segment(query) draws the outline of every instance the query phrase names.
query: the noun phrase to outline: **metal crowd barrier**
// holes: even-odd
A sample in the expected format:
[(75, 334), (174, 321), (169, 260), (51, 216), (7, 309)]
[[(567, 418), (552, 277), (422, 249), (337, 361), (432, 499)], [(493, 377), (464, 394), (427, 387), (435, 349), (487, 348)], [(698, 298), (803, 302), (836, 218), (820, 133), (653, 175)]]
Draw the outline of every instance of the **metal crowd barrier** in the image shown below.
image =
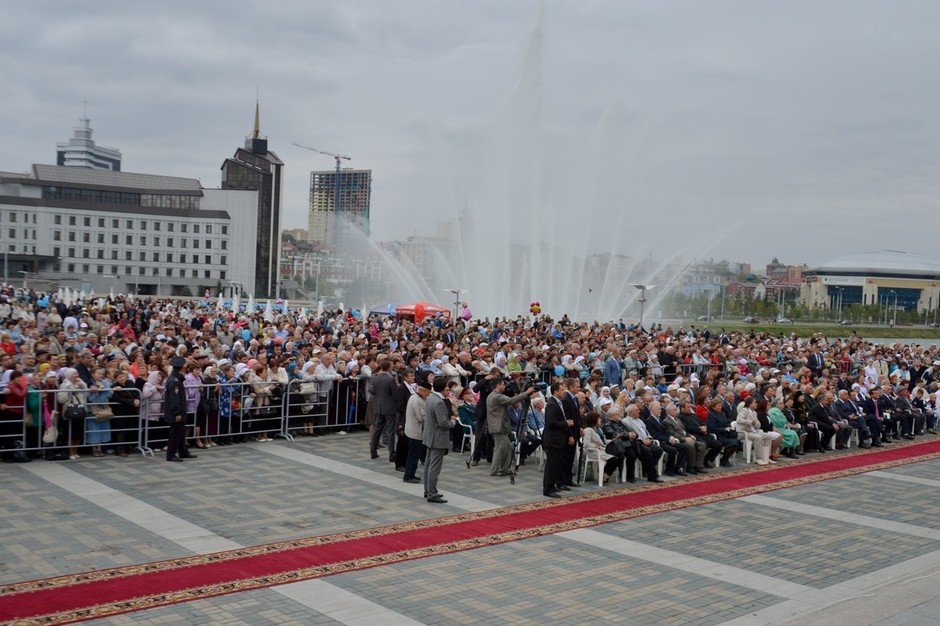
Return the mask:
[[(187, 439), (230, 439), (261, 435), (268, 435), (292, 440), (294, 434), (306, 428), (345, 430), (363, 424), (368, 396), (368, 379), (344, 379), (337, 381), (313, 381), (295, 380), (285, 385), (278, 383), (266, 394), (257, 394), (253, 383), (240, 381), (189, 386), (188, 393), (198, 389), (198, 398), (189, 400), (186, 421)], [(58, 400), (59, 389), (30, 390), (29, 394), (39, 394), (39, 416), (30, 415), (28, 407), (36, 403), (27, 401), (23, 407), (0, 414), (0, 446), (7, 452), (57, 452), (73, 447), (99, 446), (139, 452), (145, 456), (167, 447), (169, 427), (163, 420), (163, 397), (148, 399), (134, 386), (124, 390), (133, 396), (133, 413), (128, 412), (128, 405), (113, 401), (95, 404), (87, 402), (88, 391), (69, 392), (82, 396), (86, 414), (84, 420), (65, 420), (63, 407)], [(47, 443), (43, 441), (48, 422), (56, 426), (58, 433), (54, 441)], [(95, 421), (94, 412), (106, 406), (110, 407), (115, 416)], [(101, 432), (100, 443), (90, 433)], [(224, 397), (228, 399), (227, 405), (221, 406), (219, 400)], [(92, 424), (106, 424), (104, 428)]]
[[(25, 452), (53, 452), (74, 447), (83, 447), (99, 445), (124, 448), (133, 444), (135, 450), (139, 445), (140, 421), (139, 412), (136, 406), (129, 412), (124, 404), (111, 400), (107, 402), (89, 402), (87, 397), (95, 392), (84, 390), (66, 392), (76, 397), (85, 411), (85, 419), (65, 419), (65, 405), (59, 402), (58, 395), (66, 391), (58, 389), (29, 389), (24, 407), (18, 407), (18, 416), (12, 419), (9, 411), (0, 422), (0, 446), (6, 450), (19, 450)], [(114, 415), (104, 419), (97, 419), (94, 414), (105, 408), (110, 408)], [(123, 388), (139, 404), (140, 392), (135, 387)], [(53, 425), (58, 432), (53, 440), (48, 442), (44, 440)], [(28, 408), (34, 404), (38, 394), (39, 415), (34, 415)], [(100, 438), (108, 441), (91, 441)], [(90, 433), (99, 433), (91, 438)]]
[(289, 382), (282, 395), (283, 435), (289, 437), (306, 430), (317, 429), (329, 429), (346, 430), (350, 427), (363, 424), (366, 404), (368, 400), (368, 379), (357, 379), (327, 381), (296, 379)]

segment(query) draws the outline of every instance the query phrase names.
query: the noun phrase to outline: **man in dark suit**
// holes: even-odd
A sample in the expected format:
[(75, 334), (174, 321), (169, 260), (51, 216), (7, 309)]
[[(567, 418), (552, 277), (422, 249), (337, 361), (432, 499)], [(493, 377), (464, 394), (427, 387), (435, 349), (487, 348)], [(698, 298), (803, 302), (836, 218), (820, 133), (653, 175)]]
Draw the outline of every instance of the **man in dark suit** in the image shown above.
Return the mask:
[(169, 424), (169, 436), (166, 451), (166, 460), (172, 462), (180, 462), (185, 458), (196, 458), (196, 455), (189, 454), (185, 439), (185, 417), (187, 413), (186, 396), (181, 369), (186, 365), (185, 359), (179, 355), (169, 360), (172, 370), (165, 383), (165, 397), (163, 405), (164, 413), (164, 421)]
[(882, 393), (880, 399), (880, 406), (884, 409), (886, 413), (890, 412), (890, 419), (885, 419), (885, 430), (896, 439), (900, 440), (905, 429), (907, 416), (901, 411), (896, 402), (896, 396), (893, 395), (893, 389), (892, 384), (888, 383), (882, 386)]
[(869, 396), (859, 404), (872, 436), (872, 445), (880, 447), (883, 444), (890, 443), (890, 431), (891, 427), (890, 420), (885, 413), (886, 405), (883, 400), (881, 387), (874, 387), (871, 391)]
[(814, 377), (818, 378), (821, 374), (824, 364), (823, 358), (819, 351), (818, 347), (814, 345), (811, 349), (811, 351), (807, 358), (807, 366), (813, 373)]
[(861, 417), (858, 407), (851, 401), (849, 391), (843, 389), (838, 392), (839, 399), (835, 404), (836, 410), (840, 419), (845, 421), (851, 428), (859, 430), (859, 447), (866, 448), (871, 446), (865, 441), (871, 437), (866, 420)]
[(570, 439), (568, 429), (573, 426), (573, 421), (566, 419), (563, 405), (563, 401), (567, 393), (565, 386), (559, 381), (554, 381), (550, 387), (551, 396), (548, 400), (545, 411), (545, 427), (542, 439), (542, 445), (546, 454), (546, 460), (543, 477), (543, 496), (555, 498), (559, 497), (558, 486), (562, 481), (562, 462), (563, 452)]
[(373, 380), (374, 395), (372, 399), (374, 406), (374, 424), (370, 439), (370, 454), (372, 459), (378, 458), (377, 450), (383, 431), (387, 436), (390, 462), (395, 462), (395, 437), (397, 426), (397, 414), (398, 402), (396, 398), (396, 387), (395, 382), (390, 372), (391, 368), (391, 361), (387, 359), (379, 365), (379, 372)]
[(834, 421), (829, 408), (832, 403), (832, 395), (827, 392), (822, 397), (816, 405), (812, 407), (809, 413), (809, 420), (815, 423), (821, 435), (821, 441), (819, 452), (824, 452), (829, 449), (829, 445), (832, 439), (840, 430), (840, 425)]
[(687, 449), (684, 443), (671, 436), (668, 430), (662, 422), (662, 411), (661, 404), (655, 400), (649, 404), (650, 416), (643, 421), (651, 437), (659, 442), (659, 446), (666, 455), (664, 474), (668, 476), (686, 476), (687, 474), (684, 469), (687, 461)]
[(567, 391), (563, 400), (563, 406), (566, 418), (571, 423), (568, 427), (569, 440), (564, 449), (562, 460), (562, 485), (570, 488), (580, 486), (573, 480), (573, 469), (579, 442), (581, 441), (582, 431), (582, 424), (580, 406), (576, 396), (580, 386), (579, 380), (575, 378), (566, 379)]
[(706, 426), (694, 411), (694, 404), (688, 400), (682, 400), (680, 404), (679, 420), (685, 429), (688, 435), (695, 438), (696, 456), (695, 466), (701, 474), (706, 472), (705, 465), (711, 465), (722, 451), (722, 444), (714, 437), (709, 437)]

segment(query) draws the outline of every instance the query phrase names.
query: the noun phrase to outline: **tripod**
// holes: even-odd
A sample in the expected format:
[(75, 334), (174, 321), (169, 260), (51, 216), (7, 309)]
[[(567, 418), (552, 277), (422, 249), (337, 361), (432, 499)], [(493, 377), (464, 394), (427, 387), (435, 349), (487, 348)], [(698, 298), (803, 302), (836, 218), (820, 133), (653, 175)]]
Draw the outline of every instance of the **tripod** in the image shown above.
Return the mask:
[(528, 413), (530, 409), (532, 395), (528, 394), (522, 401), (521, 415), (515, 433), (514, 441), (512, 442), (514, 463), (513, 468), (510, 474), (510, 484), (515, 486), (515, 481), (521, 462), (522, 436), (527, 424)]

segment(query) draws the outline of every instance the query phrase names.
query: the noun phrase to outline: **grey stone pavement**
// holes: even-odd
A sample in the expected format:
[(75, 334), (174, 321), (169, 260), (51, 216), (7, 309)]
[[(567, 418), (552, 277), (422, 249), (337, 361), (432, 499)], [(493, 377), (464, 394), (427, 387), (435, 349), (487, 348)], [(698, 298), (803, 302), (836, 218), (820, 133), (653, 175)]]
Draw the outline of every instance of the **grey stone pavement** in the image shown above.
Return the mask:
[[(491, 624), (594, 624), (604, 622), (636, 624), (935, 624), (940, 623), (940, 461), (929, 461), (585, 529), (101, 619), (96, 624)], [(463, 464), (469, 455), (448, 454), (439, 486), (450, 503), (432, 506), (421, 499), (421, 485), (406, 485), (387, 459), (369, 460), (364, 432), (267, 443), (252, 443), (198, 452), (200, 459), (172, 465), (158, 458), (86, 458), (72, 462), (42, 462), (0, 466), (0, 584), (479, 510), (539, 500), (541, 474), (534, 459), (522, 468), (516, 485), (490, 475), (484, 464), (470, 470)], [(611, 483), (603, 490), (633, 489)], [(598, 488), (587, 481), (578, 493)]]

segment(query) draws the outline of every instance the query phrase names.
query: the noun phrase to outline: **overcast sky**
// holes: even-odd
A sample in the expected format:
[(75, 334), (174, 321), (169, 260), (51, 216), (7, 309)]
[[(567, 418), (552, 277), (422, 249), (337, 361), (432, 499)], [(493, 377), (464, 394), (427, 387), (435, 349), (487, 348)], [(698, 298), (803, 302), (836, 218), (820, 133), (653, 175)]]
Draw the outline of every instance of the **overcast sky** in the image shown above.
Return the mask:
[(262, 131), (286, 164), (285, 224), (305, 227), (308, 171), (332, 166), (332, 160), (290, 146), (294, 141), (350, 154), (353, 166), (373, 169), (372, 228), (376, 240), (433, 232), (436, 220), (466, 207), (473, 212), (505, 183), (491, 168), (538, 169), (539, 199), (603, 228), (613, 220), (631, 225), (631, 236), (649, 235), (663, 247), (697, 249), (713, 241), (709, 254), (763, 264), (776, 254), (785, 262), (821, 262), (839, 254), (889, 248), (936, 257), (940, 163), (939, 2), (783, 2), (547, 1), (540, 32), (534, 34), (540, 5), (535, 1), (475, 0), (212, 2), (31, 2), (3, 2), (0, 20), (0, 98), (4, 131), (0, 170), (25, 171), (33, 163), (54, 163), (56, 142), (69, 138), (86, 99), (98, 143), (122, 150), (124, 170), (199, 178), (205, 186), (219, 186), (219, 167), (251, 130), (256, 85), (260, 86)]

